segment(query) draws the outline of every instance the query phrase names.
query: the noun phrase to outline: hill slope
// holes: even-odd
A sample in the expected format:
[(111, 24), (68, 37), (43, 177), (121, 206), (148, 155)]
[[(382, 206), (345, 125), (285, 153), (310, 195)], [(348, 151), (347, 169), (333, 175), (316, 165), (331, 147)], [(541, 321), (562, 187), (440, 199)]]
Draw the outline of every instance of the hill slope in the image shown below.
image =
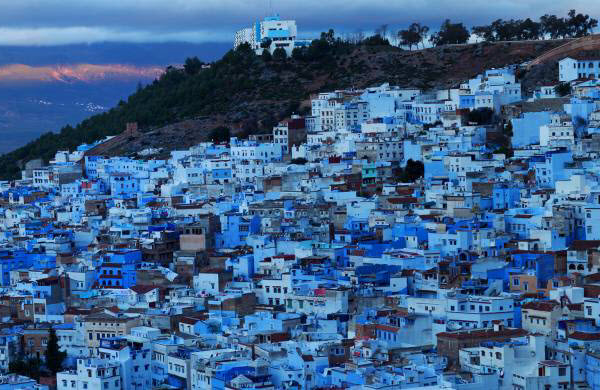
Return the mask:
[[(23, 163), (34, 158), (51, 159), (57, 150), (72, 149), (82, 143), (89, 143), (107, 136), (122, 133), (126, 123), (136, 121), (144, 133), (133, 142), (127, 142), (114, 149), (113, 153), (129, 153), (143, 147), (183, 148), (204, 140), (212, 128), (222, 125), (229, 126), (238, 134), (270, 129), (277, 121), (294, 112), (308, 112), (308, 100), (311, 94), (320, 91), (351, 87), (361, 88), (388, 82), (392, 84), (425, 89), (440, 87), (452, 87), (486, 69), (527, 61), (559, 45), (563, 41), (541, 41), (507, 42), (449, 46), (415, 51), (407, 51), (370, 41), (357, 45), (348, 43), (319, 40), (301, 55), (284, 61), (266, 60), (244, 48), (229, 52), (208, 69), (200, 69), (199, 64), (189, 63), (184, 70), (170, 68), (157, 80), (138, 91), (109, 111), (85, 120), (75, 127), (66, 126), (57, 134), (48, 133), (23, 147), (0, 157), (0, 179), (16, 178)], [(543, 80), (534, 80), (531, 85)]]

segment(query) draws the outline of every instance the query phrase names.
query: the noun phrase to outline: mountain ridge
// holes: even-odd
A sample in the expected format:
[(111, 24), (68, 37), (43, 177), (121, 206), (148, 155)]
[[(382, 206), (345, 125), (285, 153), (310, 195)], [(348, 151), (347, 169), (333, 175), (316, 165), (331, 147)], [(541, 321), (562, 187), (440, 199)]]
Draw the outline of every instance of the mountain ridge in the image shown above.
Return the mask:
[(60, 82), (64, 83), (81, 82), (91, 82), (109, 79), (137, 79), (141, 78), (148, 79), (152, 79), (157, 77), (164, 71), (164, 67), (160, 66), (138, 66), (122, 64), (101, 64), (79, 63), (80, 64), (45, 66), (33, 66), (25, 64), (13, 64), (0, 66), (0, 83), (39, 82)]

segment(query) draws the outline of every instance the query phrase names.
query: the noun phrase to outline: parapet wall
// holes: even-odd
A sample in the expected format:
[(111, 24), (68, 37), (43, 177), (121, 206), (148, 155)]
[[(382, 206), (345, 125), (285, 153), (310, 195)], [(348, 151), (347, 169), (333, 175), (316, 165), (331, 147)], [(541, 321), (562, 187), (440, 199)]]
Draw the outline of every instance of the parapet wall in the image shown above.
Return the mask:
[(600, 50), (600, 34), (596, 34), (572, 40), (564, 44), (546, 52), (536, 58), (529, 63), (528, 68), (549, 61), (558, 60), (581, 51)]

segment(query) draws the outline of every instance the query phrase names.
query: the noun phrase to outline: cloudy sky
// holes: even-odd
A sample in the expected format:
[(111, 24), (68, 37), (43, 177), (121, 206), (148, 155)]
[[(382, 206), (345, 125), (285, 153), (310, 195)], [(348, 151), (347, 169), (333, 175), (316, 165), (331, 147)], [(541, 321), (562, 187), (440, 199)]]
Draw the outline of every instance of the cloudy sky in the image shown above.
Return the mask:
[(463, 22), (469, 26), (486, 23), (497, 18), (536, 18), (547, 12), (564, 16), (572, 7), (600, 20), (600, 0), (355, 0), (113, 0), (2, 0), (2, 10), (0, 14), (0, 45), (46, 45), (111, 41), (142, 42), (184, 41), (197, 42), (231, 41), (234, 31), (270, 13), (270, 9), (283, 17), (297, 19), (301, 36), (309, 37), (331, 27), (339, 32), (370, 31), (382, 24), (388, 24), (393, 30), (416, 21), (424, 22), (434, 30), (446, 18)]

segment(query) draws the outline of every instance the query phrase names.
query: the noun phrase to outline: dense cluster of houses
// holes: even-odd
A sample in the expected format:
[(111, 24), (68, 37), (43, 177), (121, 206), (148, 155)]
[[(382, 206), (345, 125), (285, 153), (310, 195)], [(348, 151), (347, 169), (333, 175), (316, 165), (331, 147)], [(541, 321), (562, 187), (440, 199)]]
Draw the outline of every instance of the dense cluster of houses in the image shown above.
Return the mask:
[[(548, 85), (524, 100), (514, 67), (489, 70), (454, 89), (426, 92), (383, 84), (377, 87), (320, 93), (312, 98), (311, 116), (294, 116), (278, 124), (271, 132), (219, 144), (202, 142), (188, 150), (165, 152), (144, 150), (135, 157), (107, 156), (97, 152), (104, 141), (57, 154), (48, 165), (34, 160), (25, 164), (21, 180), (0, 183), (0, 370), (8, 374), (10, 363), (25, 357), (44, 357), (52, 328), (67, 358), (56, 378), (57, 389), (180, 389), (195, 390), (348, 388), (353, 389), (600, 389), (600, 86), (595, 79), (572, 79), (572, 95), (562, 98)], [(0, 389), (16, 389), (36, 384), (26, 377), (0, 377)], [(423, 175), (413, 183), (405, 180), (408, 161), (422, 161)], [(501, 152), (491, 147), (509, 136), (512, 147)], [(482, 124), (472, 119), (493, 111), (495, 120)]]

